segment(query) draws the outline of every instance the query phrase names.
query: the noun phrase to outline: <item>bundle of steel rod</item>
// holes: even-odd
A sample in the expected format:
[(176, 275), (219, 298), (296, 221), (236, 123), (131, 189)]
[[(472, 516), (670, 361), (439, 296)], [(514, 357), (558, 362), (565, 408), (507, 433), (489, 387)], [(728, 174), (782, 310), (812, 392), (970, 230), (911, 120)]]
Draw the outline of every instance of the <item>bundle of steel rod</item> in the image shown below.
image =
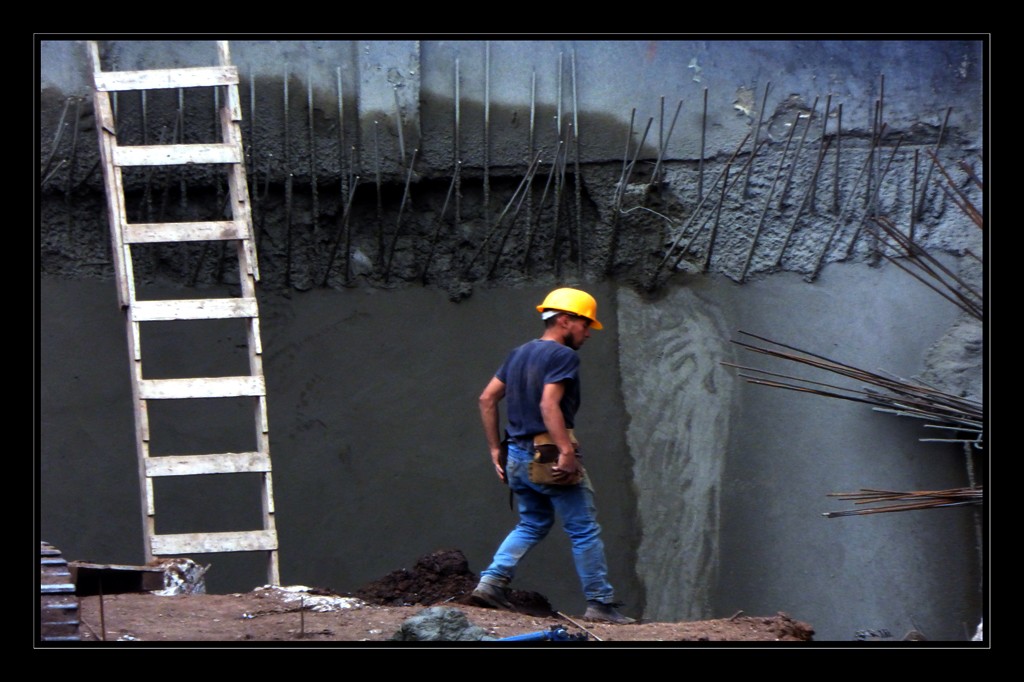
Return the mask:
[(868, 384), (863, 389), (853, 389), (728, 363), (722, 364), (757, 374), (739, 374), (750, 383), (782, 388), (868, 404), (881, 411), (888, 411), (898, 415), (934, 420), (940, 425), (973, 434), (970, 440), (979, 450), (983, 445), (983, 405), (979, 402), (947, 393), (921, 383), (913, 383), (902, 379), (874, 373), (752, 334), (742, 331), (738, 333), (786, 350), (763, 347), (735, 340), (732, 342), (751, 351), (799, 363)]
[(923, 283), (976, 319), (981, 320), (983, 316), (983, 296), (913, 241), (909, 236), (903, 234), (890, 219), (884, 216), (876, 216), (871, 219), (884, 232), (887, 239), (881, 240), (883, 244), (895, 251), (904, 262), (882, 252), (886, 259)]
[[(968, 197), (938, 159), (934, 151), (926, 150), (934, 164), (946, 180), (946, 184), (941, 186), (944, 192), (959, 209), (973, 221), (978, 228), (983, 228), (983, 214)], [(973, 184), (983, 191), (985, 186), (966, 162), (961, 162), (960, 167), (966, 173)]]
[(900, 492), (872, 489), (864, 489), (855, 493), (830, 493), (828, 497), (835, 497), (842, 500), (851, 501), (858, 505), (873, 504), (885, 504), (885, 506), (834, 512), (828, 512), (821, 514), (828, 518), (891, 512), (973, 505), (980, 505), (983, 500), (983, 488), (956, 488), (937, 491)]

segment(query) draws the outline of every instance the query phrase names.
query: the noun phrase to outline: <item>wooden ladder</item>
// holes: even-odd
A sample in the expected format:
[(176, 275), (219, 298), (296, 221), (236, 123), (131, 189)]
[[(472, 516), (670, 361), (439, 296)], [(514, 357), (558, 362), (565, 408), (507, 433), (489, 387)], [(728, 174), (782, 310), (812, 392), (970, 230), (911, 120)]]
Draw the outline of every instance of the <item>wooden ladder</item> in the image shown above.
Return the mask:
[[(268, 583), (279, 586), (278, 540), (275, 524), (265, 384), (255, 283), (259, 279), (241, 133), (237, 67), (231, 65), (228, 41), (217, 41), (218, 66), (131, 71), (102, 71), (98, 43), (90, 40), (88, 47), (93, 71), (95, 114), (106, 189), (113, 258), (120, 305), (126, 314), (146, 558), (218, 552), (266, 552)], [(262, 526), (259, 530), (156, 534), (154, 482), (158, 477), (257, 473), (262, 481)], [(143, 378), (140, 324), (181, 320), (212, 320), (240, 318), (246, 325), (250, 374), (243, 376), (159, 379)], [(177, 242), (226, 241), (236, 243), (241, 294), (237, 297), (173, 300), (137, 300), (132, 260), (132, 245)], [(189, 164), (223, 164), (227, 171), (230, 219), (221, 221), (128, 223), (122, 168), (179, 166)], [(255, 451), (151, 456), (150, 447), (149, 401), (244, 397), (254, 399)], [(218, 88), (220, 143), (119, 146), (111, 92), (180, 89), (185, 88)]]

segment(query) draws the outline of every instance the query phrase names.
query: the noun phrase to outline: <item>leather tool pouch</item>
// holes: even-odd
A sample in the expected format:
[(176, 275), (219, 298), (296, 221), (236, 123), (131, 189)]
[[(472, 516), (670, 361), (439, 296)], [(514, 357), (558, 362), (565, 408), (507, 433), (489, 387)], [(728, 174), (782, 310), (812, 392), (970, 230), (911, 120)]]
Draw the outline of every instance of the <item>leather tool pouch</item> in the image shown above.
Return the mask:
[[(531, 482), (539, 484), (568, 486), (580, 484), (586, 474), (582, 465), (578, 463), (576, 473), (567, 476), (564, 472), (557, 472), (552, 469), (557, 463), (559, 453), (558, 448), (547, 433), (542, 433), (534, 437), (534, 454), (533, 461), (529, 462), (528, 475)], [(577, 458), (580, 459), (579, 446), (571, 429), (570, 437), (576, 448)]]

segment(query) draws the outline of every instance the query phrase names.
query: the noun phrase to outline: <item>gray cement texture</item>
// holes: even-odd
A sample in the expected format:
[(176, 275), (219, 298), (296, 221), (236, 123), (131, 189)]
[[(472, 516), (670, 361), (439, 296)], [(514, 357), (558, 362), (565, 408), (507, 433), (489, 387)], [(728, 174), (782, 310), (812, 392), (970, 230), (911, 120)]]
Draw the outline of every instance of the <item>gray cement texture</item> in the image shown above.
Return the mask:
[[(835, 265), (817, 285), (789, 276), (740, 286), (727, 279), (694, 278), (653, 302), (623, 287), (593, 286), (606, 325), (583, 349), (584, 397), (579, 430), (587, 451), (614, 581), (623, 600), (652, 619), (675, 620), (782, 611), (814, 625), (821, 640), (847, 640), (860, 629), (919, 629), (935, 638), (956, 640), (961, 622), (972, 622), (979, 603), (973, 511), (941, 510), (841, 519), (821, 518), (839, 504), (826, 495), (869, 487), (914, 489), (963, 485), (967, 472), (959, 452), (919, 442), (920, 426), (855, 405), (745, 384), (722, 361), (744, 361), (730, 342), (738, 329), (764, 331), (845, 360), (911, 375), (957, 314), (928, 290), (901, 289), (902, 272)], [(289, 296), (263, 295), (261, 305), (283, 581), (349, 591), (439, 548), (458, 547), (480, 571), (515, 520), (505, 488), (492, 476), (474, 400), (508, 349), (540, 332), (534, 309), (545, 287), (483, 289), (457, 304), (435, 289), (315, 291)], [(68, 556), (104, 562), (139, 562), (142, 550), (124, 343), (113, 284), (74, 284), (43, 278), (41, 531)], [(161, 492), (164, 527), (181, 529), (252, 523), (256, 489), (224, 482), (199, 490), (177, 487)], [(566, 611), (583, 608), (568, 544), (557, 529), (524, 563), (515, 586), (541, 592)], [(196, 413), (154, 418), (154, 444), (173, 451), (188, 438), (183, 423), (202, 430), (209, 446), (243, 437), (251, 422), (232, 430), (206, 406)], [(193, 354), (224, 367), (238, 354), (238, 339), (225, 329), (214, 345), (196, 346), (198, 335), (146, 347), (153, 367), (194, 364)], [(261, 562), (211, 554), (210, 591), (243, 591), (263, 582)]]
[[(490, 474), (475, 407), (476, 396), (507, 350), (538, 332), (534, 306), (555, 285), (592, 289), (610, 325), (582, 350), (585, 375), (582, 427), (619, 598), (649, 618), (684, 619), (781, 610), (816, 627), (819, 639), (842, 641), (862, 629), (919, 629), (932, 639), (959, 640), (981, 618), (981, 559), (973, 511), (958, 509), (826, 520), (830, 493), (869, 487), (957, 486), (971, 477), (962, 452), (921, 441), (919, 425), (860, 406), (744, 383), (721, 362), (741, 360), (735, 334), (746, 330), (873, 370), (923, 377), (955, 394), (985, 399), (983, 326), (890, 262), (874, 218), (885, 217), (977, 290), (985, 289), (985, 239), (962, 202), (983, 206), (982, 41), (242, 41), (231, 44), (242, 79), (243, 130), (260, 273), (259, 292), (283, 580), (349, 591), (443, 546), (460, 548), (479, 572), (514, 521), (504, 489)], [(117, 308), (104, 194), (83, 40), (51, 40), (41, 44), (39, 175), (40, 531), (70, 559), (135, 564), (143, 553), (124, 319)], [(125, 173), (129, 222), (219, 219), (223, 208), (223, 179), (208, 167)], [(215, 374), (245, 365), (245, 332), (234, 325), (154, 323), (142, 330), (148, 372)], [(132, 247), (137, 287), (173, 296), (238, 290), (230, 247), (158, 244)], [(166, 91), (147, 98), (125, 95), (118, 100), (121, 143), (204, 139), (215, 133), (212, 97)], [(257, 485), (221, 480), (198, 489), (168, 480), (157, 491), (165, 532), (251, 526)], [(208, 406), (172, 405), (151, 415), (157, 453), (247, 448), (252, 420), (235, 429)], [(518, 586), (541, 592), (566, 611), (582, 610), (567, 543), (556, 531), (524, 564)], [(113, 69), (209, 63), (191, 41), (115, 41), (103, 54)], [(262, 565), (243, 556), (219, 555), (208, 579), (213, 591), (246, 590), (266, 580)]]

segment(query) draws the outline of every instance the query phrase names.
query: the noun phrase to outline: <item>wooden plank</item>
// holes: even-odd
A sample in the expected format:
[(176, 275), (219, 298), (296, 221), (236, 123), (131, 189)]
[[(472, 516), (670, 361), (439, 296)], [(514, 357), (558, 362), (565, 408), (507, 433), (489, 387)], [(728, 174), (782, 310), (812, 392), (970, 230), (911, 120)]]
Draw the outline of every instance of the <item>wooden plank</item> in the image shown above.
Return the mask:
[(150, 321), (251, 318), (258, 316), (258, 308), (256, 299), (248, 298), (221, 298), (217, 299), (196, 299), (137, 301), (130, 308), (132, 319), (137, 322)]
[(144, 380), (139, 384), (140, 398), (145, 399), (183, 399), (216, 398), (246, 396), (265, 396), (264, 376), (243, 376), (236, 377), (185, 378), (179, 379)]
[(249, 226), (242, 220), (225, 221), (176, 222), (160, 223), (140, 223), (124, 225), (124, 241), (129, 244), (216, 241), (248, 239), (250, 234)]
[(181, 555), (196, 553), (205, 553), (274, 550), (279, 549), (276, 531), (262, 531), (250, 531), (156, 535), (151, 538), (151, 551), (154, 556)]
[(236, 164), (242, 162), (242, 152), (238, 146), (215, 143), (202, 143), (200, 144), (119, 146), (113, 149), (113, 163), (119, 167), (150, 166), (168, 166), (190, 164)]
[(146, 472), (149, 477), (167, 476), (267, 472), (271, 470), (270, 458), (257, 452), (213, 454), (151, 457), (146, 460)]
[(207, 87), (225, 85), (236, 85), (239, 81), (237, 68), (231, 65), (221, 66), (194, 67), (171, 69), (155, 69), (151, 70), (94, 72), (94, 84), (99, 91), (120, 91), (170, 89), (193, 87)]

